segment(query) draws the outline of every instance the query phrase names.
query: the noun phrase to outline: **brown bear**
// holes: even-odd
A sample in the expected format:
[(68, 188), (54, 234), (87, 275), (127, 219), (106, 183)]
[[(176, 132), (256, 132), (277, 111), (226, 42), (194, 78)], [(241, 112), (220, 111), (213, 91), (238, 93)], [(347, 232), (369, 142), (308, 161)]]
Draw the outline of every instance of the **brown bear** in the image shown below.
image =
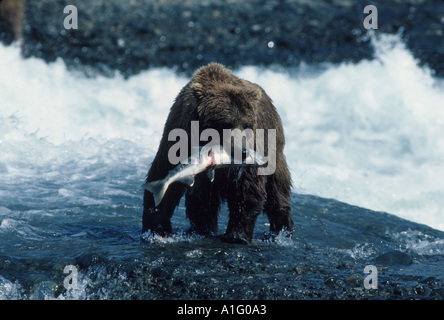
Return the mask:
[[(242, 174), (239, 167), (222, 168), (215, 170), (215, 177), (212, 181), (203, 173), (195, 175), (195, 182), (192, 187), (176, 182), (168, 188), (162, 201), (156, 208), (152, 193), (144, 190), (142, 231), (167, 236), (172, 233), (171, 217), (185, 191), (186, 216), (190, 222), (190, 232), (206, 235), (217, 235), (218, 212), (222, 201), (227, 201), (229, 212), (229, 219), (226, 231), (220, 238), (224, 241), (235, 243), (252, 243), (255, 223), (258, 215), (264, 211), (268, 216), (271, 234), (277, 234), (284, 229), (291, 235), (293, 224), (289, 200), (291, 189), (291, 178), (283, 152), (285, 141), (281, 120), (270, 98), (260, 86), (237, 77), (222, 65), (216, 63), (212, 63), (197, 70), (190, 82), (178, 94), (167, 118), (159, 148), (147, 175), (146, 182), (163, 179), (175, 165), (168, 160), (168, 151), (177, 142), (169, 140), (169, 133), (174, 129), (183, 129), (190, 137), (192, 129), (192, 122), (198, 121), (200, 133), (206, 129), (216, 130), (222, 137), (224, 129), (252, 129), (253, 134), (258, 129), (263, 129), (265, 139), (256, 139), (254, 147), (263, 150), (270, 160), (272, 155), (276, 163), (272, 174), (258, 174), (259, 167), (243, 168)], [(268, 143), (267, 133), (270, 128), (275, 131), (275, 143)]]

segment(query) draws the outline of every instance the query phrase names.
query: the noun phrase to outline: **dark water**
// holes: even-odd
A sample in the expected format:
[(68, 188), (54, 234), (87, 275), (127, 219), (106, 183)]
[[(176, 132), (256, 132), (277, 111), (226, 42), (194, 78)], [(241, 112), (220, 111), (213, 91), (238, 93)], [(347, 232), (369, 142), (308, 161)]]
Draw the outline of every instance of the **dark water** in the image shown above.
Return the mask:
[[(295, 228), (292, 240), (283, 234), (273, 241), (267, 239), (268, 220), (262, 215), (257, 222), (254, 244), (248, 246), (223, 244), (218, 239), (184, 235), (188, 226), (183, 207), (179, 207), (173, 218), (175, 233), (171, 238), (164, 239), (140, 234), (141, 193), (137, 181), (132, 180), (123, 185), (129, 194), (109, 196), (106, 204), (79, 204), (56, 208), (44, 201), (36, 207), (5, 205), (11, 212), (3, 208), (0, 230), (0, 298), (5, 299), (342, 299), (359, 298), (382, 299), (442, 299), (444, 295), (444, 274), (442, 268), (444, 260), (444, 233), (385, 213), (375, 212), (336, 201), (305, 195), (294, 195), (292, 200)], [(375, 265), (378, 271), (378, 289), (365, 289), (366, 265)], [(76, 267), (77, 284), (65, 286), (64, 281), (72, 273), (63, 271), (68, 264)], [(394, 250), (402, 252), (401, 259), (389, 262), (376, 257)], [(227, 212), (225, 207), (221, 212), (220, 229), (224, 230), (227, 220)]]
[(400, 32), (409, 49), (422, 65), (429, 65), (441, 78), (444, 74), (444, 64), (441, 58), (444, 53), (444, 44), (442, 40), (444, 29), (443, 19), (444, 11), (441, 0), (428, 0), (424, 1), (408, 0), (371, 1), (363, 0), (328, 1), (274, 0), (235, 0), (229, 1), (217, 0), (159, 1), (133, 0), (128, 6), (117, 0), (73, 0), (69, 4), (77, 6), (80, 16), (78, 30), (64, 30), (62, 11), (67, 4), (61, 0), (29, 0), (24, 30), (25, 56), (36, 56), (51, 62), (61, 56), (68, 66), (74, 69), (84, 68), (87, 73), (98, 70), (105, 74), (112, 74), (116, 69), (127, 77), (153, 67), (170, 67), (191, 75), (200, 66), (216, 61), (224, 64), (231, 68), (238, 68), (248, 65), (295, 67), (302, 62), (316, 64), (328, 62), (339, 63), (345, 61), (353, 62), (374, 58), (374, 51), (363, 25), (365, 5), (375, 5), (378, 11), (378, 32), (391, 34)]

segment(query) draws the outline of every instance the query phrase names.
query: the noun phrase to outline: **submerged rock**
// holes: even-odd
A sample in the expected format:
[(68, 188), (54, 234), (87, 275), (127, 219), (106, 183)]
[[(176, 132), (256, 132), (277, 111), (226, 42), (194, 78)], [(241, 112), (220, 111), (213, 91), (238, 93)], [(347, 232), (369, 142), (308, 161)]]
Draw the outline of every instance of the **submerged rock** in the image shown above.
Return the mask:
[(348, 277), (344, 280), (348, 285), (359, 286), (363, 283), (363, 279), (362, 275), (358, 274), (354, 274)]
[(383, 253), (375, 258), (375, 262), (379, 264), (390, 265), (410, 265), (412, 262), (412, 257), (409, 255), (405, 253), (398, 251), (391, 251)]

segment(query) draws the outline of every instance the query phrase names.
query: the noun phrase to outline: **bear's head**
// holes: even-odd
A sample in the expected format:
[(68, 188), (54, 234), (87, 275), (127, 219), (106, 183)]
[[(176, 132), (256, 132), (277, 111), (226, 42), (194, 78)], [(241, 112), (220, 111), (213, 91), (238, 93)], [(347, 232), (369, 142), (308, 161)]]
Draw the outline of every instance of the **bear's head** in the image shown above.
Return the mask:
[[(258, 114), (257, 106), (262, 96), (262, 91), (260, 87), (252, 83), (234, 76), (230, 71), (221, 65), (217, 64), (212, 64), (204, 68), (199, 69), (196, 73), (191, 84), (193, 95), (197, 105), (197, 111), (200, 130), (215, 129), (224, 140), (224, 146), (227, 145), (225, 139), (231, 139), (230, 144), (234, 153), (234, 149), (250, 148), (254, 148), (254, 132), (258, 126), (257, 118)], [(236, 133), (242, 136), (240, 138), (235, 138)], [(231, 131), (231, 135), (227, 135), (227, 131)]]

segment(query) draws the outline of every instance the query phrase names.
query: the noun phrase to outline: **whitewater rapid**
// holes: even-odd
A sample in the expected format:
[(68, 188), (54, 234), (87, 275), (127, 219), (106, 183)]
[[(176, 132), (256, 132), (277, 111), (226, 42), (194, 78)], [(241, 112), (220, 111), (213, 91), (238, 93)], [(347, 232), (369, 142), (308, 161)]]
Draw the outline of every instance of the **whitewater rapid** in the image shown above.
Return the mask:
[[(355, 63), (304, 65), (290, 70), (274, 67), (247, 66), (233, 72), (239, 76), (262, 86), (274, 102), (283, 121), (286, 139), (285, 154), (291, 170), (295, 192), (335, 199), (374, 210), (388, 212), (444, 231), (444, 81), (436, 77), (427, 66), (421, 68), (397, 35), (380, 35), (372, 38), (376, 58)], [(22, 204), (31, 208), (36, 203), (51, 203), (56, 206), (72, 202), (107, 203), (107, 196), (125, 192), (118, 188), (119, 177), (139, 177), (141, 184), (157, 149), (167, 115), (176, 95), (189, 79), (169, 69), (152, 69), (126, 79), (117, 73), (111, 78), (99, 76), (92, 78), (67, 70), (62, 60), (48, 64), (37, 58), (22, 59), (18, 45), (7, 47), (0, 45), (0, 199), (18, 198), (23, 191), (33, 202)], [(45, 193), (45, 181), (58, 181), (57, 193)], [(8, 215), (11, 211), (0, 203), (0, 215)], [(89, 186), (81, 178), (84, 172), (88, 172)], [(4, 227), (11, 221), (3, 220)]]

